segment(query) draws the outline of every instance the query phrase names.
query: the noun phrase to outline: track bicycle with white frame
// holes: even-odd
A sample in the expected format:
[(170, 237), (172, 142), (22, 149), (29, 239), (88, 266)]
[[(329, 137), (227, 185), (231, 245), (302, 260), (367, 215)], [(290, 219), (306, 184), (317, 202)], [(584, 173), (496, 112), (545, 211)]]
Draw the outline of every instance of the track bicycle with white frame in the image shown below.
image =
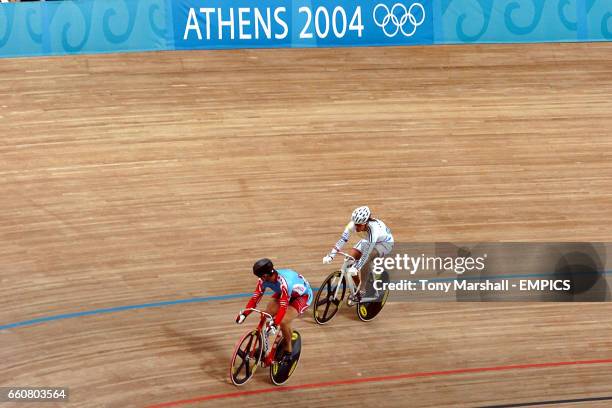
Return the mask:
[(348, 290), (351, 293), (346, 303), (350, 306), (356, 304), (357, 315), (360, 320), (365, 321), (369, 321), (373, 319), (380, 313), (386, 302), (389, 293), (388, 286), (384, 285), (384, 289), (376, 289), (375, 280), (379, 280), (383, 283), (389, 283), (389, 274), (385, 271), (379, 274), (370, 273), (366, 283), (366, 294), (358, 302), (354, 302), (349, 299), (356, 297), (357, 287), (352, 275), (348, 273), (349, 267), (355, 263), (356, 259), (349, 254), (341, 251), (337, 252), (345, 257), (341, 269), (331, 273), (325, 280), (317, 292), (315, 299), (313, 308), (315, 321), (319, 324), (326, 324), (336, 315), (342, 304)]

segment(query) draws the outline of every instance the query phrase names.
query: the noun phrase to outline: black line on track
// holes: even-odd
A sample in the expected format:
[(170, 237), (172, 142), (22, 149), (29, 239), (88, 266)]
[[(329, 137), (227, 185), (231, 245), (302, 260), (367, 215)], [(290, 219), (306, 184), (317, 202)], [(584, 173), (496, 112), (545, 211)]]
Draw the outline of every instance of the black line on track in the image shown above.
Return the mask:
[(571, 403), (593, 402), (598, 401), (612, 400), (612, 396), (606, 396), (604, 397), (594, 397), (575, 399), (556, 400), (552, 400), (533, 402), (519, 403), (496, 405), (492, 405), (480, 406), (476, 408), (511, 408), (526, 407), (544, 405), (566, 404)]

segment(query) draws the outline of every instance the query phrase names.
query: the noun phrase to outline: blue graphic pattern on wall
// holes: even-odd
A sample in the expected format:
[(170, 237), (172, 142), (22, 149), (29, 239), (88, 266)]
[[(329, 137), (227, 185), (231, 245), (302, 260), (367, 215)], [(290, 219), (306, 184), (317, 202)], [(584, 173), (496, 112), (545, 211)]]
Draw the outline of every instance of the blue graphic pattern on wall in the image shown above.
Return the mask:
[(157, 50), (280, 47), (331, 47), (479, 43), (577, 41), (612, 41), (612, 0), (257, 0), (83, 0), (70, 1), (4, 3), (0, 5), (0, 57)]
[(612, 29), (612, 1), (608, 0), (443, 0), (441, 5), (442, 9), (442, 28), (445, 38), (436, 38), (436, 43), (537, 42), (568, 41), (594, 41), (611, 40), (610, 33)]
[(168, 28), (170, 21), (168, 2), (163, 0), (84, 0), (76, 1), (9, 3), (0, 5), (0, 56), (40, 55), (52, 55), (80, 53), (114, 52), (144, 50), (170, 50), (173, 43)]

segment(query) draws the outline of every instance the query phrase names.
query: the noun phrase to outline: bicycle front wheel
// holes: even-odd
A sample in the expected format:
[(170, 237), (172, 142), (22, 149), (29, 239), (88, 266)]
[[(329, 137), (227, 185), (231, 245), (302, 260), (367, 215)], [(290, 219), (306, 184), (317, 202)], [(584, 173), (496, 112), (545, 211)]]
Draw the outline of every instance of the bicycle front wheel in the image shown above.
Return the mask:
[(323, 283), (317, 292), (314, 304), (314, 319), (319, 324), (324, 324), (331, 320), (335, 316), (339, 309), (346, 293), (346, 283), (341, 271), (337, 271), (330, 274)]
[(262, 334), (257, 330), (253, 330), (245, 335), (237, 344), (233, 354), (230, 369), (230, 378), (233, 384), (238, 386), (244, 384), (252, 378), (261, 359), (263, 350)]

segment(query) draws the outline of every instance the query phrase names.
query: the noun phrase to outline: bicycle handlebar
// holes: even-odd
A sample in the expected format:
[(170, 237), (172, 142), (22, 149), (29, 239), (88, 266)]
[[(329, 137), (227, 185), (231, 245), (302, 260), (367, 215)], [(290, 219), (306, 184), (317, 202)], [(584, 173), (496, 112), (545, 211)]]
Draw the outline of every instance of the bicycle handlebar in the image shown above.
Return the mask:
[(274, 317), (268, 313), (255, 308), (248, 308), (242, 310), (241, 313), (243, 313), (246, 311), (250, 311), (259, 313), (267, 318), (267, 319), (272, 320), (274, 319)]
[(357, 260), (354, 257), (347, 253), (340, 251), (335, 252), (338, 254), (340, 254), (354, 261)]

